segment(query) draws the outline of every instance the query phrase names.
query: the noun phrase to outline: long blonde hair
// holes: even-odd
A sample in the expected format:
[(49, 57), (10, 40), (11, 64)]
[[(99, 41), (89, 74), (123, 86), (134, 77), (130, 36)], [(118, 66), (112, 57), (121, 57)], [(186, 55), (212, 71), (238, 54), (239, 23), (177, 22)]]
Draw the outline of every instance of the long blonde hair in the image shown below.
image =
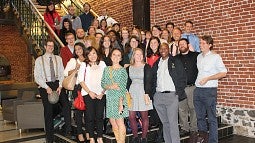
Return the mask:
[[(142, 54), (144, 59), (144, 54), (144, 53), (142, 49), (140, 48), (134, 48), (133, 51), (130, 61), (130, 65), (134, 65), (135, 63), (135, 61), (134, 56), (137, 51), (140, 51)], [(145, 61), (143, 60), (142, 62), (145, 64)]]

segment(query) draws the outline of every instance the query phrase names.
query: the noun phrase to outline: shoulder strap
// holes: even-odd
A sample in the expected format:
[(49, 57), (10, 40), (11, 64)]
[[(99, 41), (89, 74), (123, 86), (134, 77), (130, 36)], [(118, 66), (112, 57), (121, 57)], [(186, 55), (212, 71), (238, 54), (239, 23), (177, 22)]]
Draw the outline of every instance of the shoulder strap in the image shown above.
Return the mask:
[(43, 68), (44, 73), (46, 82), (47, 82), (46, 74), (44, 62), (43, 56), (41, 56)]

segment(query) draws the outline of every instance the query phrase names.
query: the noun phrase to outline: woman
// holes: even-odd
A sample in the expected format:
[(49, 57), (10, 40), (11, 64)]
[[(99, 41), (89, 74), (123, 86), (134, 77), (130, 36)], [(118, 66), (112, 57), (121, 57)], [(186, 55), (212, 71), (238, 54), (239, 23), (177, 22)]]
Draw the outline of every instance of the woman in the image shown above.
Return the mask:
[(99, 44), (100, 49), (99, 50), (101, 56), (103, 60), (106, 64), (108, 66), (110, 66), (111, 65), (111, 61), (110, 56), (109, 56), (112, 49), (113, 49), (111, 44), (110, 37), (106, 35), (102, 37)]
[(123, 65), (125, 67), (129, 66), (131, 57), (133, 53), (133, 49), (138, 48), (140, 46), (140, 42), (138, 37), (134, 35), (133, 35), (128, 39), (130, 40), (126, 43), (125, 48), (123, 60), (121, 61), (121, 65)]
[(96, 27), (92, 26), (91, 26), (88, 28), (87, 35), (92, 36), (96, 37), (95, 36), (96, 32)]
[(163, 29), (162, 31), (161, 38), (166, 40), (168, 43), (168, 45), (171, 41), (171, 37), (170, 33), (167, 29)]
[(49, 25), (56, 34), (59, 35), (60, 30), (59, 32), (60, 27), (59, 24), (60, 24), (61, 18), (55, 9), (55, 6), (53, 2), (50, 2), (46, 9), (45, 13), (44, 14), (44, 19)]
[[(121, 43), (124, 48), (125, 46), (125, 44), (128, 42), (129, 38), (129, 32), (127, 27), (123, 27), (121, 31)], [(126, 49), (124, 49), (124, 50), (125, 50)]]
[(159, 38), (155, 37), (152, 37), (149, 42), (149, 43), (148, 47), (149, 46), (147, 50), (147, 54), (146, 59), (147, 63), (152, 67), (155, 62), (157, 61), (160, 56), (159, 49), (160, 45), (160, 41)]
[(64, 45), (67, 45), (66, 38), (65, 40), (65, 35), (68, 33), (74, 33), (72, 34), (76, 35), (75, 31), (72, 29), (72, 25), (71, 21), (67, 18), (66, 17), (63, 21), (62, 28), (60, 31), (60, 32), (59, 36), (61, 40)]
[(136, 113), (139, 111), (142, 119), (142, 136), (141, 143), (147, 143), (147, 134), (149, 125), (148, 110), (150, 110), (153, 108), (152, 103), (150, 99), (151, 89), (151, 69), (149, 65), (144, 62), (144, 57), (142, 49), (138, 48), (133, 49), (133, 53), (131, 58), (131, 62), (129, 67), (127, 67), (128, 79), (127, 88), (131, 95), (132, 99), (132, 105), (130, 109), (129, 107), (129, 119), (132, 130), (133, 135), (133, 139), (132, 143), (139, 143), (138, 135), (138, 131), (136, 117)]
[(96, 29), (96, 33), (101, 33), (103, 36), (105, 34), (104, 31), (101, 30), (99, 24), (99, 20), (95, 19), (94, 19), (92, 23), (92, 27), (93, 25)]
[(103, 32), (104, 30), (104, 33), (107, 33), (107, 23), (106, 19), (102, 19), (100, 22), (100, 28)]
[(101, 85), (106, 91), (106, 117), (110, 119), (109, 120), (112, 126), (112, 129), (114, 133), (117, 143), (125, 143), (126, 129), (124, 122), (124, 118), (129, 116), (128, 115), (128, 111), (126, 97), (127, 71), (118, 63), (121, 61), (123, 55), (121, 50), (119, 49), (113, 49), (110, 55), (111, 60), (112, 62), (112, 66), (109, 66), (104, 69)]
[[(85, 59), (85, 47), (83, 43), (79, 42), (74, 45), (74, 57), (70, 59), (64, 71), (64, 76), (66, 76), (71, 75), (74, 71), (79, 70), (81, 64), (84, 63)], [(76, 110), (75, 113), (75, 119), (77, 126), (78, 141), (80, 142), (84, 142), (83, 132), (82, 127), (82, 118), (84, 111)], [(78, 80), (77, 79), (75, 87), (72, 94), (75, 99), (77, 96), (77, 92), (80, 88), (78, 84)]]
[(103, 143), (102, 134), (103, 136), (103, 121), (104, 109), (105, 101), (104, 90), (101, 86), (101, 81), (104, 69), (106, 66), (104, 62), (100, 61), (100, 57), (98, 55), (96, 48), (92, 47), (88, 47), (86, 51), (85, 50), (86, 64), (82, 62), (78, 75), (78, 80), (82, 88), (81, 92), (84, 97), (84, 99), (86, 107), (86, 128), (89, 134), (90, 139), (90, 143), (95, 143), (95, 141), (94, 137), (95, 137), (94, 131), (96, 128), (97, 136), (97, 143)]

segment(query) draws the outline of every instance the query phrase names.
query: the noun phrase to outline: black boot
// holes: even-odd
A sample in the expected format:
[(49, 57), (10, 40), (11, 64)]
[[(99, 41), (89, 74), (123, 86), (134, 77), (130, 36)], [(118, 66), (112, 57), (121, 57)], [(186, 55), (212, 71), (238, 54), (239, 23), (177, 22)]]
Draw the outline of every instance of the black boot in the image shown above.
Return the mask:
[(160, 123), (159, 128), (155, 142), (157, 143), (161, 143), (164, 142), (163, 133), (163, 125), (161, 124)]
[(199, 137), (198, 135), (197, 142), (200, 143), (208, 143), (208, 133), (206, 132), (199, 132)]
[(147, 138), (142, 138), (141, 141), (141, 143), (147, 143)]
[(139, 138), (138, 137), (134, 137), (132, 140), (132, 143), (139, 143)]

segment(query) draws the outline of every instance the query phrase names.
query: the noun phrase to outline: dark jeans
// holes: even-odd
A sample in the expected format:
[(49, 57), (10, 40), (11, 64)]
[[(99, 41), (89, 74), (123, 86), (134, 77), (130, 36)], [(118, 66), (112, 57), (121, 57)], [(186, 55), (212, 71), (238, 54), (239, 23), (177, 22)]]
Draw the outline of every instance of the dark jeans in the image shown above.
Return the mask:
[[(48, 95), (46, 89), (42, 88), (39, 88), (40, 95), (42, 99), (42, 101), (44, 108), (44, 118), (45, 122), (46, 138), (47, 141), (52, 142), (54, 137), (54, 132), (53, 117), (54, 119), (53, 113), (54, 105), (55, 107), (57, 103), (55, 104), (50, 104), (48, 100)], [(65, 94), (65, 89), (62, 89), (61, 93), (60, 94), (59, 101), (61, 104), (61, 105), (66, 127), (66, 131), (71, 131), (71, 108), (69, 104), (68, 98)], [(59, 86), (59, 85), (58, 81), (54, 82), (47, 82), (47, 84), (52, 90), (56, 90)]]
[(105, 94), (101, 100), (97, 99), (93, 99), (88, 95), (86, 95), (84, 99), (85, 99), (86, 109), (86, 117), (87, 125), (86, 125), (90, 138), (94, 138), (95, 137), (94, 132), (94, 130), (96, 127), (97, 137), (102, 137), (103, 133), (104, 117), (104, 110), (106, 102), (106, 99)]
[(194, 91), (194, 104), (197, 117), (198, 126), (198, 130), (203, 132), (207, 132), (208, 131), (208, 127), (206, 119), (206, 112), (207, 114), (209, 126), (209, 143), (217, 143), (218, 141), (218, 126), (216, 113), (217, 95), (217, 88), (200, 88), (196, 87), (196, 88)]

